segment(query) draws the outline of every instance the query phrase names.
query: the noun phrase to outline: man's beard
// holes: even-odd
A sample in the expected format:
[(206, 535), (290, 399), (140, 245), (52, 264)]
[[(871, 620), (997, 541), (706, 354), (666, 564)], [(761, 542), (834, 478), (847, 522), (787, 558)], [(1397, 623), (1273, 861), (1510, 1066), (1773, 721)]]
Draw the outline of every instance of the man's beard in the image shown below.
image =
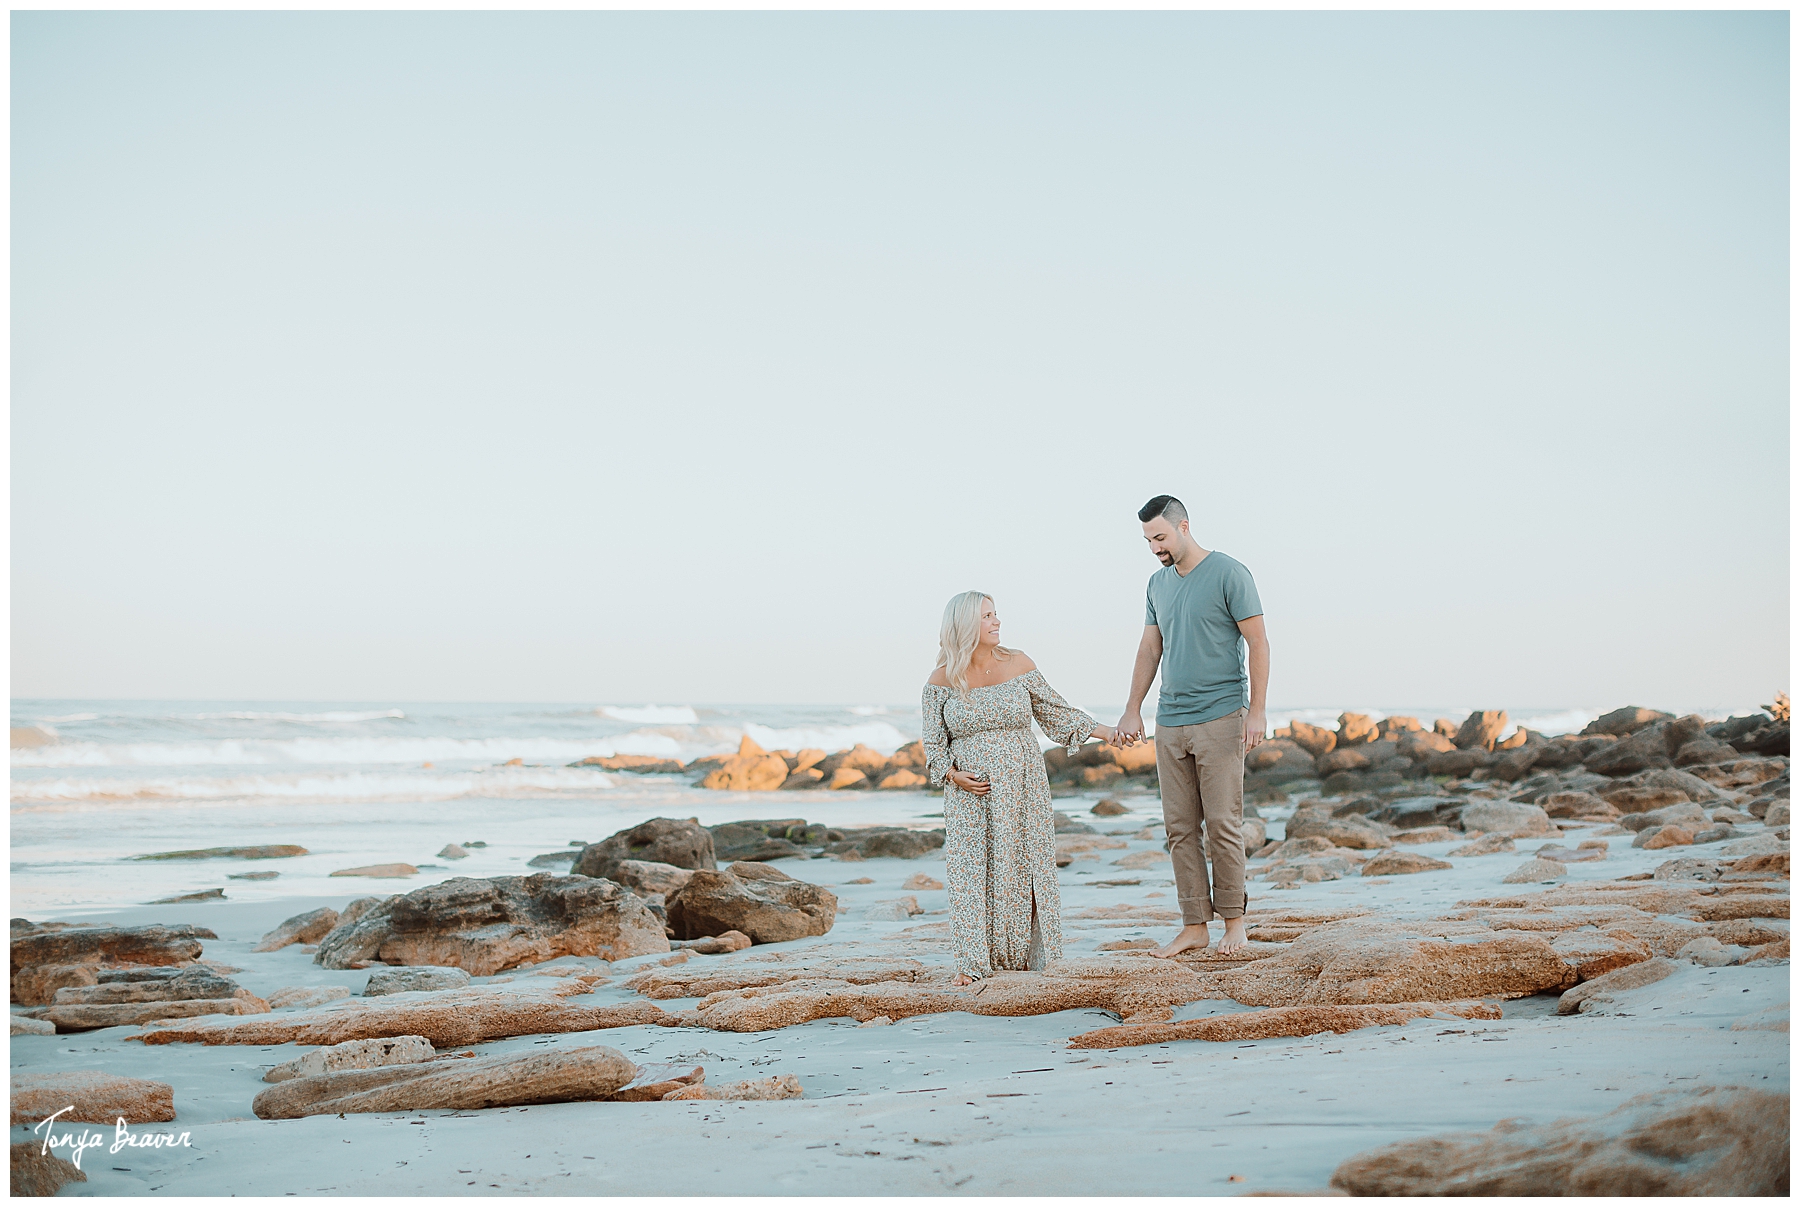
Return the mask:
[(1172, 554), (1165, 551), (1156, 554), (1159, 561), (1165, 566), (1173, 565), (1176, 559)]

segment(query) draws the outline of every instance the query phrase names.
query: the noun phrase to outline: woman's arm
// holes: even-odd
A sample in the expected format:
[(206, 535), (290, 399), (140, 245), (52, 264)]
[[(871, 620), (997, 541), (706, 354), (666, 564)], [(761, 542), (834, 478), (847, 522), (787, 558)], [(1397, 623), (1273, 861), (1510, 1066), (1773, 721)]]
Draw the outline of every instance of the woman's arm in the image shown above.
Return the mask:
[(1067, 703), (1040, 673), (1024, 675), (1024, 683), (1031, 697), (1033, 714), (1045, 735), (1058, 744), (1073, 749), (1090, 736), (1111, 742), (1116, 732), (1110, 727), (1099, 724), (1093, 717)]

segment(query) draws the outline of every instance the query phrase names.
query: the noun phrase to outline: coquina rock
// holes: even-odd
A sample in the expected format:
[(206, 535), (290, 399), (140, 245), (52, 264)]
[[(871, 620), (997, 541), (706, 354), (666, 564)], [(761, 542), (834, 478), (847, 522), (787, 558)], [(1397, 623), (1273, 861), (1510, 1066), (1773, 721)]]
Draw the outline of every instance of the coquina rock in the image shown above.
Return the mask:
[(1354, 1195), (1403, 1196), (1787, 1196), (1790, 1146), (1788, 1096), (1729, 1086), (1668, 1090), (1637, 1096), (1604, 1116), (1563, 1119), (1539, 1126), (1508, 1119), (1486, 1133), (1450, 1133), (1390, 1144), (1344, 1161), (1333, 1174), (1330, 1185)]
[(170, 1084), (115, 1075), (99, 1071), (73, 1071), (52, 1073), (13, 1073), (11, 1080), (11, 1123), (36, 1123), (67, 1107), (73, 1108), (58, 1117), (59, 1122), (86, 1122), (112, 1126), (119, 1117), (132, 1124), (174, 1121), (176, 1116)]
[(43, 1151), (42, 1140), (27, 1141), (11, 1145), (11, 1170), (10, 1189), (12, 1197), (53, 1197), (64, 1185), (87, 1182), (86, 1174), (71, 1163), (54, 1154)]
[(1335, 817), (1321, 811), (1301, 809), (1286, 824), (1286, 837), (1291, 838), (1317, 837), (1326, 839), (1336, 846), (1358, 849), (1377, 849), (1391, 847), (1393, 843), (1385, 828), (1360, 816)]
[(101, 969), (96, 985), (60, 988), (54, 996), (54, 1004), (118, 1005), (203, 999), (223, 999), (246, 994), (237, 983), (201, 964), (160, 968)]
[(572, 870), (575, 875), (612, 879), (620, 864), (628, 860), (666, 864), (683, 869), (714, 869), (716, 865), (714, 841), (710, 832), (691, 819), (656, 818), (632, 828), (618, 832), (601, 842), (584, 848)]
[(1508, 717), (1506, 711), (1477, 711), (1470, 714), (1459, 727), (1453, 741), (1459, 749), (1472, 749), (1493, 750), (1500, 734), (1507, 727)]
[(604, 1099), (633, 1080), (637, 1067), (615, 1048), (594, 1046), (429, 1063), (416, 1063), (306, 1076), (282, 1082), (256, 1095), (251, 1108), (260, 1119), (283, 1119), (325, 1114), (454, 1109), (463, 1110)]
[(254, 950), (258, 952), (273, 951), (294, 943), (315, 943), (331, 930), (339, 920), (339, 912), (327, 906), (288, 919), (275, 929), (264, 936)]
[(523, 963), (537, 963), (568, 955), (598, 955), (611, 961), (670, 950), (662, 925), (637, 895), (609, 880), (541, 873), (532, 876), (483, 879), (459, 877), (382, 902), (348, 925), (341, 924), (321, 941), (314, 961), (328, 968), (347, 968), (375, 958), (394, 965), (437, 965), (461, 968), (475, 976), (486, 976)]
[(1320, 926), (1301, 934), (1284, 953), (1217, 976), (1218, 987), (1235, 1000), (1252, 1005), (1395, 1003), (1519, 997), (1574, 986), (1577, 974), (1539, 933), (1493, 932), (1474, 923), (1381, 923), (1359, 919)]
[(696, 871), (686, 884), (666, 902), (667, 920), (677, 939), (696, 939), (735, 930), (749, 936), (754, 943), (780, 942), (829, 932), (836, 919), (837, 897), (829, 889), (793, 879), (768, 864), (736, 863), (727, 871)]
[(648, 1002), (631, 1002), (613, 1006), (581, 1004), (590, 986), (580, 978), (527, 977), (518, 982), (420, 995), (394, 995), (370, 999), (350, 998), (318, 1009), (246, 1019), (201, 1019), (152, 1029), (127, 1038), (149, 1045), (180, 1043), (270, 1045), (282, 1044), (335, 1045), (354, 1040), (419, 1035), (442, 1049), (522, 1035), (546, 1035), (642, 1025), (673, 1026), (679, 1020)]
[(18, 918), (11, 928), (12, 1002), (17, 1005), (48, 1005), (58, 987), (97, 984), (99, 966), (128, 964), (154, 966), (184, 964), (197, 960), (204, 951), (200, 939), (217, 939), (215, 932), (197, 926), (88, 927), (57, 924), (37, 925)]
[(437, 1053), (430, 1041), (420, 1036), (400, 1036), (391, 1038), (355, 1040), (319, 1049), (270, 1069), (263, 1077), (264, 1082), (276, 1083), (296, 1078), (361, 1069), (420, 1063), (434, 1059)]
[(785, 758), (767, 752), (746, 735), (741, 742), (738, 754), (707, 773), (698, 784), (700, 788), (733, 791), (766, 791), (780, 788), (788, 777), (789, 771)]
[(187, 1019), (205, 1015), (244, 1015), (269, 1013), (268, 1003), (241, 988), (230, 998), (191, 999), (133, 1004), (96, 1005), (78, 1004), (54, 1004), (42, 1012), (42, 1017), (56, 1025), (59, 1032), (65, 1033), (119, 1026), (136, 1026), (159, 1020)]
[(1297, 1006), (1230, 1014), (1179, 1022), (1128, 1024), (1091, 1031), (1071, 1038), (1069, 1046), (1074, 1049), (1114, 1048), (1191, 1040), (1225, 1042), (1348, 1032), (1372, 1026), (1398, 1026), (1419, 1018), (1438, 1017), (1497, 1019), (1502, 1015), (1498, 1008), (1479, 1001), (1440, 1003), (1415, 1003), (1349, 1006)]
[(1479, 831), (1485, 834), (1500, 834), (1517, 837), (1547, 834), (1553, 828), (1545, 811), (1540, 807), (1515, 801), (1489, 800), (1475, 800), (1464, 806), (1461, 817), (1464, 831)]

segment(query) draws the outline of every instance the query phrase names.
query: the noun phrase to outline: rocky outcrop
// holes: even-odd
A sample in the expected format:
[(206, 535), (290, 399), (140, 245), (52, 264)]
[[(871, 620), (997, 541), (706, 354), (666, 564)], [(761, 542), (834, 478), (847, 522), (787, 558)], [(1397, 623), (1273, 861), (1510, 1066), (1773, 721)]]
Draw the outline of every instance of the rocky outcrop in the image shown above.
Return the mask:
[(11, 1123), (36, 1123), (68, 1107), (73, 1108), (56, 1117), (60, 1123), (85, 1122), (111, 1126), (121, 1117), (129, 1124), (168, 1122), (176, 1118), (171, 1085), (96, 1071), (71, 1071), (52, 1073), (13, 1073), (11, 1080)]
[(710, 770), (701, 780), (698, 786), (707, 789), (731, 791), (766, 791), (780, 788), (788, 778), (789, 770), (787, 763), (780, 755), (767, 752), (746, 735), (741, 741), (738, 753)]
[(1669, 959), (1659, 957), (1631, 963), (1607, 973), (1584, 981), (1560, 996), (1556, 1013), (1569, 1014), (1588, 1011), (1595, 1004), (1613, 1000), (1613, 995), (1650, 985), (1668, 977), (1677, 969)]
[(538, 963), (569, 955), (598, 955), (611, 961), (670, 950), (663, 926), (638, 896), (612, 881), (541, 873), (524, 877), (456, 878), (381, 902), (348, 924), (341, 923), (321, 940), (314, 961), (328, 968), (350, 968), (374, 959), (397, 965), (436, 965), (460, 968), (475, 976), (485, 976), (525, 963)]
[(293, 1079), (354, 1070), (420, 1063), (434, 1059), (437, 1053), (429, 1041), (421, 1036), (399, 1036), (388, 1038), (350, 1041), (310, 1052), (296, 1059), (276, 1066), (264, 1074), (264, 1082), (276, 1083)]
[(62, 987), (54, 995), (53, 1004), (113, 1005), (245, 997), (249, 994), (234, 982), (203, 965), (191, 964), (167, 967), (100, 969), (95, 985)]
[(1071, 1038), (1068, 1047), (1078, 1049), (1116, 1048), (1191, 1040), (1233, 1042), (1328, 1033), (1343, 1033), (1372, 1026), (1399, 1026), (1419, 1018), (1450, 1017), (1469, 1019), (1500, 1019), (1500, 1009), (1482, 1001), (1342, 1006), (1296, 1006), (1229, 1014), (1181, 1022), (1128, 1024), (1095, 1030)]
[(1564, 1119), (1538, 1126), (1508, 1119), (1487, 1133), (1452, 1133), (1395, 1143), (1358, 1155), (1338, 1166), (1330, 1185), (1352, 1195), (1411, 1196), (1787, 1196), (1789, 1188), (1788, 1096), (1735, 1087), (1702, 1087), (1640, 1095), (1602, 1116)]
[(1540, 934), (1494, 933), (1477, 924), (1452, 922), (1415, 925), (1354, 920), (1317, 927), (1297, 937), (1287, 952), (1217, 976), (1217, 985), (1226, 995), (1246, 1004), (1267, 1006), (1420, 1002), (1519, 997), (1573, 986), (1577, 976)]
[(1180, 963), (1143, 956), (1122, 956), (1055, 962), (1046, 972), (1001, 972), (968, 987), (956, 988), (943, 981), (919, 982), (889, 980), (857, 985), (840, 980), (800, 979), (768, 986), (726, 990), (710, 994), (697, 1005), (694, 1017), (700, 1025), (717, 1030), (748, 1032), (776, 1029), (822, 1018), (849, 1017), (863, 1023), (880, 1016), (893, 1020), (925, 1014), (959, 1011), (992, 1016), (1031, 1016), (1071, 1009), (1107, 1009), (1126, 1017), (1211, 996), (1203, 977)]
[(99, 1029), (117, 1026), (137, 1026), (154, 1021), (192, 1018), (204, 1015), (247, 1015), (268, 1013), (270, 1008), (266, 1002), (240, 989), (237, 996), (221, 999), (195, 999), (111, 1005), (56, 1004), (42, 1011), (40, 1016), (56, 1025), (58, 1031), (64, 1033)]
[(251, 1110), (262, 1119), (288, 1119), (312, 1115), (420, 1110), (464, 1110), (603, 1099), (632, 1081), (637, 1067), (615, 1048), (595, 1046), (437, 1062), (415, 1063), (320, 1074), (287, 1080), (257, 1094)]
[(352, 998), (318, 1009), (253, 1019), (198, 1021), (149, 1030), (129, 1038), (151, 1045), (178, 1043), (275, 1045), (279, 1044), (334, 1045), (353, 1040), (422, 1036), (441, 1049), (521, 1035), (545, 1035), (639, 1025), (673, 1025), (676, 1019), (648, 1002), (606, 1006), (584, 1006), (568, 1000), (587, 992), (589, 986), (575, 978), (531, 978), (519, 983), (436, 993), (419, 997)]
[(257, 952), (273, 951), (294, 943), (315, 944), (338, 923), (339, 913), (335, 909), (324, 907), (288, 919), (274, 930), (265, 935), (253, 950)]
[(683, 869), (714, 869), (716, 865), (713, 835), (694, 820), (656, 818), (639, 825), (616, 833), (603, 841), (583, 849), (572, 870), (575, 875), (612, 879), (620, 864), (628, 860), (666, 864)]
[(1477, 749), (1490, 751), (1495, 748), (1500, 734), (1509, 725), (1506, 711), (1477, 711), (1471, 713), (1462, 723), (1452, 741), (1458, 749)]
[(38, 925), (17, 918), (11, 928), (11, 1001), (16, 1005), (41, 1005), (51, 1003), (58, 988), (98, 984), (101, 969), (125, 966), (172, 966), (197, 961), (203, 950), (200, 940), (218, 938), (210, 929), (192, 926), (92, 927), (57, 924)]
[(726, 871), (697, 871), (680, 890), (665, 902), (669, 926), (677, 939), (696, 939), (738, 930), (756, 943), (780, 942), (829, 932), (837, 916), (837, 897), (828, 888), (799, 881), (766, 864), (735, 863)]
[[(27, 1141), (11, 1145), (11, 1169), (10, 1192), (13, 1197), (53, 1197), (64, 1185), (87, 1182), (86, 1175), (72, 1163), (46, 1151), (41, 1140)], [(18, 730), (14, 730), (16, 746)]]

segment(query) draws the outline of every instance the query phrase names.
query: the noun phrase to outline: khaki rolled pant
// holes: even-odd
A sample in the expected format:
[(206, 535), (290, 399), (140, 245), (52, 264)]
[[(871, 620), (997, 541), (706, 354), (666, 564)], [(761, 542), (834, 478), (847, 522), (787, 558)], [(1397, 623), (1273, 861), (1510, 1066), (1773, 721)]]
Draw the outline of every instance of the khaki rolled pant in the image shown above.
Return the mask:
[[(1245, 911), (1245, 854), (1243, 838), (1244, 709), (1196, 726), (1158, 726), (1155, 733), (1158, 775), (1167, 837), (1184, 925), (1206, 924), (1215, 916), (1226, 919), (1241, 918)], [(1210, 883), (1206, 860), (1208, 855), (1213, 863)]]

